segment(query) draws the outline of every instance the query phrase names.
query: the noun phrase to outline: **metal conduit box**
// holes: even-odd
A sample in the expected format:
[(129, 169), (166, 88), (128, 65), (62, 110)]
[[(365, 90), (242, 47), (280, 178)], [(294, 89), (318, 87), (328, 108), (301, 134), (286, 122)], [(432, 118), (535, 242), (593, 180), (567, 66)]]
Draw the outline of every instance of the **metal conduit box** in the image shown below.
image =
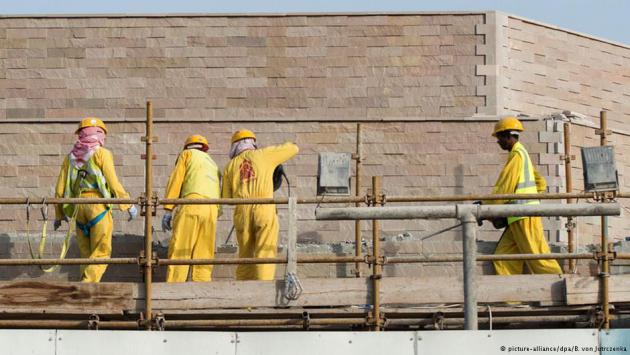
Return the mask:
[(614, 191), (618, 190), (618, 179), (614, 156), (614, 150), (612, 146), (603, 146), (599, 147), (591, 147), (581, 148), (581, 153), (583, 166), (584, 186), (584, 191), (589, 192)]
[(351, 153), (334, 153), (326, 152), (324, 153), (319, 153), (319, 158), (317, 184), (317, 195), (350, 195), (350, 173)]

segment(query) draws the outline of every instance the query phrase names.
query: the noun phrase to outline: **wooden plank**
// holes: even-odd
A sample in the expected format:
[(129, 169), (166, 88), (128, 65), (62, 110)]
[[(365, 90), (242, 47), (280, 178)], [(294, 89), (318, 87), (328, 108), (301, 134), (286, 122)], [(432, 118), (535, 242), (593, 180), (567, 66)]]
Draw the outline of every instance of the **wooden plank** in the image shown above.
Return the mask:
[[(477, 300), (482, 303), (520, 301), (524, 302), (541, 301), (559, 303), (564, 302), (564, 295), (563, 278), (558, 275), (520, 275), (504, 276), (485, 275), (477, 277), (478, 281)], [(433, 278), (384, 278), (382, 288), (382, 301), (383, 305), (392, 304), (415, 304), (450, 303), (464, 303), (463, 288), (463, 279), (459, 277), (435, 277)]]
[[(281, 299), (283, 284), (282, 280), (272, 281), (214, 281), (210, 283), (202, 283), (156, 284), (153, 289), (154, 295), (153, 307), (158, 311), (167, 312), (182, 310), (197, 310), (227, 308), (247, 308), (276, 307), (284, 306)], [(558, 275), (517, 275), (513, 276), (480, 276), (478, 286), (478, 303), (505, 302), (511, 301), (563, 303), (565, 299), (564, 286), (564, 278)], [(382, 306), (454, 303), (463, 303), (463, 280), (458, 277), (439, 277), (431, 278), (394, 277), (382, 279)], [(371, 283), (369, 278), (344, 278), (342, 279), (303, 279), (304, 293), (291, 307), (340, 306), (363, 306), (371, 304)], [(139, 288), (137, 301), (142, 304), (142, 292)]]
[(0, 282), (0, 312), (9, 313), (52, 313), (75, 314), (88, 314), (92, 313), (103, 314), (122, 314), (125, 310), (136, 309), (136, 303), (132, 296), (133, 283), (96, 283), (20, 281), (21, 282)]
[[(96, 284), (65, 282), (45, 282), (21, 281), (17, 282), (0, 282), (0, 312), (4, 313), (107, 314), (140, 313), (144, 307), (144, 284), (126, 283), (102, 283)], [(223, 309), (246, 309), (282, 307), (283, 280), (270, 281), (215, 281), (207, 283), (155, 283), (153, 289), (153, 306), (156, 312), (172, 313), (208, 313)], [(513, 276), (478, 276), (478, 303), (487, 303), (517, 301), (577, 305), (597, 304), (599, 296), (599, 279), (594, 277), (547, 275), (517, 275)], [(392, 277), (383, 279), (381, 299), (384, 307), (392, 307), (463, 302), (463, 283), (461, 277), (436, 277), (432, 278)], [(303, 307), (356, 307), (364, 310), (371, 300), (371, 282), (369, 278), (342, 278), (338, 279), (303, 279), (304, 293), (291, 307), (292, 311)], [(612, 275), (610, 279), (610, 302), (630, 302), (630, 275)]]
[[(601, 302), (600, 285), (600, 279), (597, 277), (575, 277), (566, 279), (567, 305), (592, 304), (597, 304)], [(611, 275), (609, 278), (609, 302), (630, 302), (630, 275)]]
[[(176, 283), (172, 284), (162, 283), (155, 284), (153, 288), (153, 307), (156, 311), (167, 312), (171, 310), (181, 310), (229, 308), (239, 308), (280, 307), (285, 305), (286, 301), (283, 297), (284, 283), (281, 279), (274, 281), (215, 281), (207, 283)], [(348, 278), (346, 279), (305, 279), (301, 281), (305, 291), (293, 306), (300, 307), (323, 306), (360, 305), (369, 303), (368, 280), (364, 278)], [(137, 301), (142, 305), (143, 290), (139, 289)]]

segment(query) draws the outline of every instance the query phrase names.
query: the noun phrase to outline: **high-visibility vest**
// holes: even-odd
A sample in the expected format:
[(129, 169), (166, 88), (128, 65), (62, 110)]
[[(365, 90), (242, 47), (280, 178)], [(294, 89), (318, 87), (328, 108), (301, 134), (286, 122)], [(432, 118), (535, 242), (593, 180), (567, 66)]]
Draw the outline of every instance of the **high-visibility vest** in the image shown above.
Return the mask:
[(220, 198), (220, 174), (217, 165), (208, 154), (196, 149), (190, 149), (191, 155), (186, 167), (186, 171), (180, 194), (182, 198), (194, 193), (207, 198)]
[[(106, 180), (101, 170), (94, 161), (94, 153), (88, 161), (80, 168), (75, 167), (69, 160), (68, 165), (68, 171), (65, 184), (64, 194), (64, 198), (71, 198), (80, 197), (81, 193), (85, 191), (98, 191), (103, 198), (111, 198), (112, 196), (107, 184)], [(65, 215), (69, 217), (73, 217), (75, 206), (75, 204), (63, 204), (62, 208)], [(111, 209), (111, 205), (106, 205), (107, 209)]]
[[(510, 153), (510, 158), (515, 154), (519, 154), (523, 163), (520, 168), (518, 184), (514, 194), (536, 194), (538, 193), (535, 180), (534, 169), (526, 149), (519, 141), (514, 146)], [(540, 204), (539, 200), (510, 200), (508, 204), (522, 204), (527, 205)], [(509, 224), (526, 217), (507, 217), (508, 223)]]

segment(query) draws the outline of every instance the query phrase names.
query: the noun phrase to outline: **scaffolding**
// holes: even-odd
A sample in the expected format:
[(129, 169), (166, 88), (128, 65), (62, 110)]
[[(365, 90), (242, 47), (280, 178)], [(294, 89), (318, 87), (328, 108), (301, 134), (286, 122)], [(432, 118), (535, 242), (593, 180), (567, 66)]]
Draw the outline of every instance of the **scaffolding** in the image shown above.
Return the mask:
[[(144, 217), (144, 249), (134, 258), (88, 259), (0, 259), (1, 266), (114, 264), (137, 265), (143, 270), (144, 283), (127, 285), (118, 284), (44, 283), (18, 281), (0, 285), (0, 295), (16, 304), (15, 308), (6, 307), (0, 321), (0, 328), (144, 329), (149, 330), (178, 329), (270, 328), (327, 329), (405, 329), (430, 325), (437, 329), (445, 329), (451, 326), (477, 329), (480, 323), (578, 322), (608, 329), (612, 318), (611, 309), (609, 263), (617, 259), (630, 259), (630, 254), (615, 253), (608, 245), (607, 216), (620, 214), (620, 206), (610, 200), (630, 197), (630, 193), (605, 194), (573, 193), (567, 183), (567, 193), (521, 195), (386, 196), (382, 193), (380, 176), (372, 177), (372, 190), (361, 196), (357, 185), (356, 197), (336, 197), (241, 199), (160, 199), (153, 190), (152, 160), (154, 136), (151, 102), (147, 102), (146, 136), (141, 138), (145, 145), (145, 193), (136, 199), (70, 198), (0, 198), (0, 204), (18, 205), (78, 203), (83, 204), (138, 204)], [(159, 259), (153, 249), (152, 219), (159, 205), (204, 204), (289, 204), (289, 215), (295, 216), (297, 204), (333, 204), (354, 203), (354, 208), (317, 208), (317, 219), (355, 219), (355, 256), (296, 256), (294, 249), (287, 257), (265, 258), (225, 258), (186, 260)], [(541, 254), (477, 255), (475, 241), (476, 223), (481, 218), (515, 216), (586, 216), (602, 216), (601, 249), (593, 253), (575, 253), (573, 239), (569, 233), (569, 253)], [(213, 282), (206, 284), (171, 284), (155, 283), (152, 278), (154, 268), (165, 265), (272, 264), (334, 263), (339, 264), (355, 264), (355, 278), (324, 284), (322, 279), (304, 281), (304, 290), (317, 288), (317, 293), (305, 294), (303, 299), (286, 299), (284, 281)], [(457, 218), (463, 223), (463, 255), (459, 257), (381, 257), (380, 244), (380, 220), (402, 218)], [(600, 268), (596, 293), (583, 293), (571, 302), (559, 288), (593, 283), (593, 278), (550, 275), (497, 277), (479, 277), (475, 272), (477, 262), (499, 260), (533, 260), (537, 259), (597, 260)], [(463, 262), (464, 281), (443, 277), (464, 292), (462, 297), (457, 294), (428, 296), (429, 302), (416, 300), (412, 295), (425, 287), (434, 288), (418, 280), (409, 291), (409, 279), (384, 278), (383, 271), (385, 264)], [(491, 283), (508, 287), (515, 282), (527, 282), (541, 280), (541, 289), (528, 291), (517, 302), (541, 301), (550, 305), (531, 309), (509, 306), (491, 310), (491, 304), (504, 301), (501, 295), (478, 295), (478, 291)], [(592, 199), (595, 203), (523, 206), (487, 206), (463, 205), (412, 207), (383, 207), (389, 202), (433, 202), (516, 199), (552, 200)], [(23, 303), (7, 294), (30, 292), (42, 297), (49, 297), (62, 288), (69, 300), (94, 296), (93, 303), (77, 301), (83, 308), (74, 311), (60, 303), (32, 305)], [(181, 310), (167, 317), (168, 304), (177, 301), (177, 293), (191, 289), (199, 290), (191, 295), (203, 295), (217, 307)], [(372, 252), (362, 255), (360, 220), (372, 220)], [(338, 291), (343, 284), (345, 292), (343, 301), (329, 302), (315, 298)], [(602, 145), (606, 143), (606, 115), (602, 112), (600, 133)], [(124, 312), (106, 311), (115, 301), (125, 305)], [(360, 137), (358, 132), (356, 162), (359, 173), (361, 160)], [(373, 270), (369, 277), (361, 277), (360, 267), (363, 263)], [(630, 302), (622, 289), (613, 302)], [(295, 239), (296, 225), (289, 225), (290, 238)], [(259, 299), (244, 291), (250, 287)], [(155, 295), (161, 296), (156, 312)], [(444, 306), (441, 302), (454, 302), (455, 306)], [(615, 287), (628, 281), (620, 278)], [(433, 303), (428, 306), (410, 306), (416, 304)], [(102, 306), (89, 308), (102, 300)], [(235, 300), (225, 300), (230, 294)]]

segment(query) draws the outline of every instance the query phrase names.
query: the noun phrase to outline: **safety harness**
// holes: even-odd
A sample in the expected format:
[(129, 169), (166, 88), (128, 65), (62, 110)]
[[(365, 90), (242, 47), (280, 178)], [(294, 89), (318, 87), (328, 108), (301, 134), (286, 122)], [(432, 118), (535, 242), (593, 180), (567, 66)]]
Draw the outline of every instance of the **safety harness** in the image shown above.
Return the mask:
[[(93, 161), (91, 156), (84, 169), (78, 169), (69, 162), (68, 173), (64, 193), (64, 197), (68, 198), (79, 197), (83, 191), (97, 189), (105, 199), (112, 196), (107, 187), (106, 181), (100, 168)], [(78, 210), (74, 204), (63, 204), (62, 209), (65, 216), (70, 217), (69, 225), (60, 254), (59, 260), (64, 259), (67, 254), (71, 237), (76, 228), (80, 229), (86, 237), (90, 238), (90, 229), (100, 222), (111, 209), (111, 205), (106, 205), (105, 210), (91, 220), (84, 224), (77, 222), (77, 216)], [(26, 231), (29, 250), (32, 259), (43, 259), (47, 234), (47, 208), (46, 200), (43, 201), (41, 211), (43, 220), (42, 235), (39, 244), (37, 254), (34, 251), (30, 237), (30, 204), (27, 198), (27, 222)], [(45, 267), (40, 265), (40, 269), (45, 272), (52, 272), (58, 269), (60, 265), (56, 265), (49, 267)], [(86, 177), (91, 176), (96, 179), (96, 183), (90, 183)]]
[[(103, 198), (110, 198), (111, 194), (107, 186), (106, 180), (100, 168), (93, 162), (93, 156), (85, 163), (84, 168), (79, 169), (69, 162), (68, 173), (66, 181), (66, 188), (64, 191), (64, 197), (80, 197), (83, 192), (87, 190), (97, 190), (101, 194)], [(105, 205), (105, 210), (100, 213), (91, 220), (84, 224), (80, 223), (75, 219), (76, 227), (80, 229), (86, 237), (90, 238), (90, 229), (101, 221), (111, 209), (111, 205)], [(64, 214), (69, 215), (76, 215), (76, 208), (74, 204), (64, 204), (63, 207)], [(96, 181), (91, 184), (88, 178)]]
[(90, 229), (98, 223), (104, 218), (106, 214), (110, 212), (110, 207), (106, 207), (106, 209), (101, 212), (101, 213), (91, 220), (85, 224), (82, 224), (77, 221), (76, 223), (76, 227), (80, 229), (86, 237), (90, 238)]

